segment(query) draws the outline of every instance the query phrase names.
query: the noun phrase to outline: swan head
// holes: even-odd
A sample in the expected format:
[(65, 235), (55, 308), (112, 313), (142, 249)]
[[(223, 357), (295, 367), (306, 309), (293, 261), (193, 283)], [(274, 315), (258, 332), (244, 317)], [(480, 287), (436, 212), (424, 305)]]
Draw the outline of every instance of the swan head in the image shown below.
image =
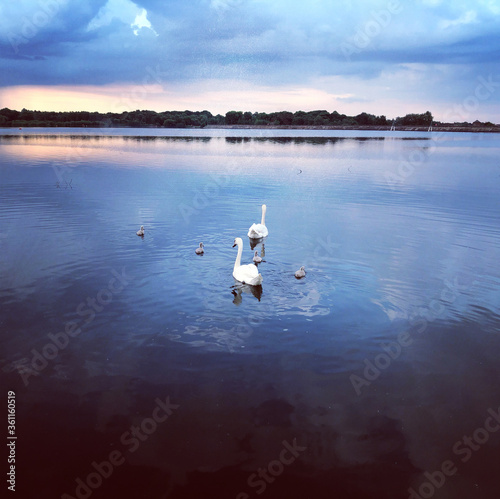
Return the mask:
[(265, 213), (267, 209), (267, 207), (264, 203), (262, 206), (262, 211)]
[(141, 225), (140, 230), (144, 230), (144, 226)]
[(254, 256), (258, 256), (258, 252), (256, 249), (255, 252)]
[(243, 244), (242, 239), (238, 237), (234, 239), (234, 243), (232, 247), (234, 248), (235, 246), (239, 246)]
[(203, 248), (204, 246), (202, 242), (200, 242), (199, 245), (200, 248)]
[(303, 271), (301, 272), (305, 271), (305, 267), (303, 266), (301, 266), (300, 269), (300, 271)]

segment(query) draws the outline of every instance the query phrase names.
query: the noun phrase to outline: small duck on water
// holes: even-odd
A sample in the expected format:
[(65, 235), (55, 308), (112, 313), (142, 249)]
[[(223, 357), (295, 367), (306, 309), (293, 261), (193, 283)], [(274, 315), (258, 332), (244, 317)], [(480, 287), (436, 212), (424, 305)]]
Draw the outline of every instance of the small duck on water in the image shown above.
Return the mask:
[(262, 262), (262, 258), (259, 256), (258, 255), (258, 251), (256, 250), (253, 258), (253, 262), (257, 264), (257, 263), (261, 263)]
[(295, 277), (298, 279), (304, 278), (306, 274), (304, 265), (303, 267), (302, 265), (301, 268), (295, 272)]
[(202, 255), (204, 252), (204, 246), (202, 242), (200, 242), (198, 248), (196, 248), (195, 253), (199, 255)]

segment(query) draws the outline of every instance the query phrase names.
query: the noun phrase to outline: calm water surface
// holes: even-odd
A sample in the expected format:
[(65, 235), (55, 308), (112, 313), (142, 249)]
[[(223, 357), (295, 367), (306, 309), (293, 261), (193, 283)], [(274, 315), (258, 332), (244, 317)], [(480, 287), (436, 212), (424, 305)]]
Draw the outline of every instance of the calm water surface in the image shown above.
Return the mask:
[[(16, 487), (20, 497), (242, 498), (383, 498), (430, 497), (498, 498), (500, 438), (500, 352), (500, 138), (493, 134), (374, 133), (360, 132), (212, 130), (146, 130), (4, 129), (0, 131), (0, 283), (1, 365), (4, 390), (16, 393)], [(260, 220), (262, 203), (267, 205), (268, 238), (254, 245), (265, 261), (258, 266), (264, 282), (257, 290), (234, 282), (235, 236), (244, 238), (243, 264), (253, 261), (247, 228)], [(296, 281), (294, 271), (304, 265), (307, 278)], [(203, 257), (194, 253), (200, 241), (206, 246)], [(134, 234), (144, 224), (144, 239)]]

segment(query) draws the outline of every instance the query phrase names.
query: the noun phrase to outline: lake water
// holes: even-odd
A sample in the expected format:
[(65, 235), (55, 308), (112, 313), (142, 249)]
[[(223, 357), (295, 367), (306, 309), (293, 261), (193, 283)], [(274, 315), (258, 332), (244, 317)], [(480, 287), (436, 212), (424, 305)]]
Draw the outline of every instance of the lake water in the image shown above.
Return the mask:
[[(498, 498), (500, 439), (500, 137), (494, 134), (225, 130), (158, 130), (0, 129), (0, 322), (2, 331), (1, 364), (6, 409), (8, 389), (15, 392), (16, 489), (19, 497), (236, 498)], [(262, 203), (267, 205), (268, 238), (254, 245), (265, 261), (258, 266), (263, 278), (262, 288), (243, 287), (232, 278), (235, 236), (244, 239), (243, 264), (253, 261), (247, 229), (260, 220)], [(302, 265), (308, 274), (300, 281), (293, 274)], [(201, 241), (206, 246), (203, 257), (194, 253)], [(144, 239), (135, 235), (141, 224), (145, 229)]]

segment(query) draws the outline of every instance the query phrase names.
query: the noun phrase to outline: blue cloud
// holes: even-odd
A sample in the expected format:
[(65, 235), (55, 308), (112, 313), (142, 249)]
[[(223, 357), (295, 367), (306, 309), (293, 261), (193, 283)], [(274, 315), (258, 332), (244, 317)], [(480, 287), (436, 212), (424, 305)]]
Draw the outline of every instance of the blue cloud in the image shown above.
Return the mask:
[[(449, 2), (437, 0), (421, 0), (409, 3), (396, 0), (354, 0), (347, 2), (280, 0), (170, 0), (91, 0), (84, 2), (73, 0), (31, 0), (24, 2), (10, 2), (1, 10), (0, 60), (1, 86), (32, 84), (57, 85), (74, 84), (139, 83), (149, 68), (160, 68), (162, 83), (208, 79), (238, 79), (270, 85), (289, 84), (302, 85), (315, 78), (340, 75), (370, 80), (406, 64), (451, 65), (462, 68), (442, 76), (447, 78), (467, 75), (471, 77), (493, 71), (500, 47), (500, 6), (488, 0)], [(151, 27), (133, 27), (135, 16), (144, 9)], [(436, 80), (436, 93), (440, 91)]]

